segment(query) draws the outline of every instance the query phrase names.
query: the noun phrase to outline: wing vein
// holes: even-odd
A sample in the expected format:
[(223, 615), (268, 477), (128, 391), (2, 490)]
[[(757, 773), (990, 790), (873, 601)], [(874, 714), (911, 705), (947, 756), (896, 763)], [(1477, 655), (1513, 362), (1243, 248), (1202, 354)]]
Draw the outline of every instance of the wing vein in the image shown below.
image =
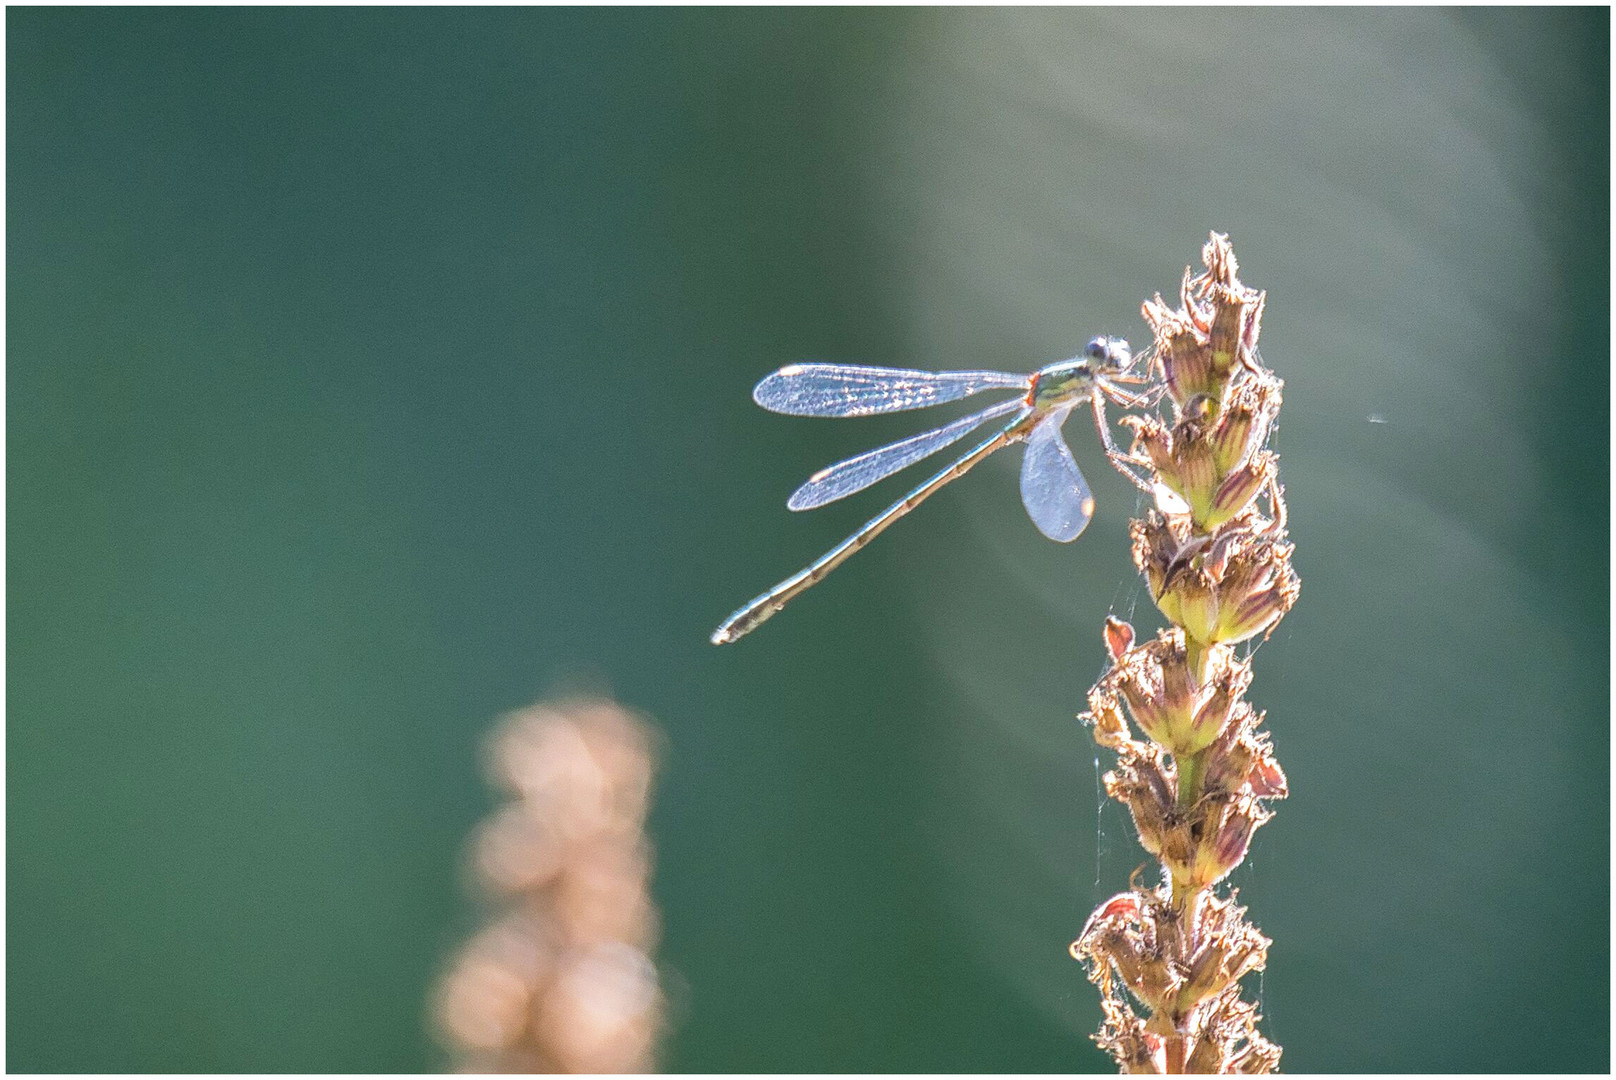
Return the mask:
[(936, 428), (833, 464), (815, 473), (792, 494), (787, 505), (792, 510), (812, 509), (851, 495), (954, 444), (987, 421), (1025, 407), (1022, 399), (1014, 398)]
[(922, 408), (960, 399), (990, 389), (1024, 389), (1028, 384), (1028, 375), (991, 371), (948, 371), (940, 372), (821, 363), (805, 363), (786, 366), (761, 380), (753, 390), (754, 401), (768, 410), (789, 415), (852, 417)]

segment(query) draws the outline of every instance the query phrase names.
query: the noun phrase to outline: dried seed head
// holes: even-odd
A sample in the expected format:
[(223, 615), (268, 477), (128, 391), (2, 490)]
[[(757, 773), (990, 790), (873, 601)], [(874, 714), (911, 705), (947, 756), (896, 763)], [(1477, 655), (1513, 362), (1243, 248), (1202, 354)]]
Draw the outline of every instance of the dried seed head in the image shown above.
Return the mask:
[(1221, 584), (1216, 641), (1236, 643), (1268, 631), (1295, 603), (1300, 593), (1300, 580), (1291, 567), (1293, 545), (1263, 540), (1247, 545), (1232, 557)]
[(1244, 701), (1234, 707), (1225, 730), (1207, 750), (1202, 789), (1210, 795), (1232, 797), (1248, 795), (1260, 799), (1284, 798), (1288, 792), (1285, 775), (1273, 755), (1271, 741), (1266, 733), (1258, 730), (1263, 716)]
[(1200, 642), (1214, 642), (1219, 608), (1217, 584), (1205, 570), (1191, 565), (1177, 575), (1158, 600), (1158, 605), (1170, 621), (1181, 627), (1188, 638)]
[(1120, 707), (1111, 693), (1097, 687), (1089, 693), (1090, 711), (1081, 718), (1092, 721), (1095, 740), (1099, 745), (1118, 750), (1134, 745), (1128, 737), (1128, 729)]
[(1159, 610), (1192, 640), (1206, 644), (1239, 642), (1269, 630), (1297, 599), (1301, 585), (1290, 564), (1293, 547), (1249, 528), (1227, 531), (1210, 542), (1203, 539), (1183, 544), (1166, 520), (1155, 515), (1131, 524), (1134, 561), (1145, 575)]
[(1212, 437), (1215, 461), (1219, 470), (1225, 474), (1244, 462), (1260, 440), (1253, 440), (1252, 436), (1256, 430), (1257, 415), (1248, 402), (1236, 400), (1229, 403), (1220, 415)]
[(1166, 584), (1166, 577), (1178, 561), (1180, 546), (1161, 516), (1151, 513), (1146, 520), (1133, 519), (1129, 526), (1133, 560), (1136, 566), (1146, 577), (1153, 598), (1159, 598)]
[(1157, 748), (1142, 744), (1134, 745), (1144, 745), (1144, 753), (1124, 759), (1119, 755), (1118, 767), (1105, 773), (1102, 779), (1108, 796), (1128, 806), (1141, 844), (1148, 852), (1164, 860), (1185, 858), (1189, 849), (1175, 833), (1180, 823), (1174, 807), (1174, 787)]
[(1212, 515), (1214, 504), (1223, 486), (1224, 476), (1217, 463), (1214, 445), (1205, 429), (1192, 424), (1180, 424), (1173, 434), (1173, 476), (1170, 480), (1164, 473), (1163, 479), (1189, 506), (1197, 521), (1204, 523)]
[(1213, 323), (1209, 335), (1209, 349), (1211, 366), (1216, 375), (1226, 380), (1239, 362), (1239, 351), (1244, 338), (1245, 308), (1237, 296), (1223, 288), (1214, 286), (1211, 292), (1212, 297)]
[[(1089, 695), (1097, 742), (1117, 750), (1117, 765), (1103, 777), (1107, 794), (1128, 806), (1142, 846), (1161, 863), (1164, 885), (1116, 896), (1098, 911), (1072, 949), (1101, 991), (1105, 1022), (1095, 1041), (1113, 1054), (1124, 1072), (1268, 1072), (1278, 1063), (1279, 1050), (1256, 1033), (1256, 1011), (1239, 999), (1239, 979), (1264, 964), (1269, 940), (1244, 921), (1242, 909), (1210, 890), (1246, 857), (1254, 831), (1271, 817), (1266, 801), (1285, 796), (1287, 785), (1257, 711), (1242, 699), (1251, 679), (1250, 661), (1236, 659), (1232, 644), (1270, 631), (1298, 597), (1276, 457), (1266, 446), (1281, 403), (1282, 383), (1262, 367), (1257, 351), (1265, 294), (1242, 285), (1227, 238), (1214, 233), (1203, 251), (1204, 273), (1184, 276), (1176, 309), (1157, 295), (1142, 307), (1155, 335), (1154, 356), (1173, 406), (1171, 424), (1160, 416), (1128, 417), (1133, 463), (1150, 469), (1140, 485), (1154, 495), (1155, 509), (1129, 525), (1133, 558), (1171, 627), (1149, 641), (1138, 643), (1132, 627), (1110, 619), (1104, 634), (1111, 667)], [(1150, 1009), (1149, 1017), (1136, 1016), (1131, 1001)], [(1133, 739), (1129, 720), (1149, 742)]]
[(1227, 807), (1212, 842), (1212, 858), (1206, 865), (1213, 875), (1208, 884), (1221, 880), (1243, 860), (1248, 850), (1252, 836), (1256, 829), (1272, 817), (1272, 812), (1268, 810), (1256, 799), (1248, 795), (1241, 795)]
[(1145, 1023), (1120, 996), (1102, 991), (1102, 1005), (1103, 1019), (1101, 1031), (1092, 1037), (1101, 1049), (1111, 1054), (1123, 1074), (1159, 1074), (1165, 1072), (1165, 1045), (1162, 1037), (1147, 1031)]
[(1248, 595), (1220, 626), (1220, 641), (1240, 642), (1270, 630), (1295, 602), (1297, 590), (1285, 585), (1294, 585), (1295, 579), (1291, 578), (1270, 589)]
[(1181, 483), (1173, 453), (1173, 431), (1157, 417), (1123, 417), (1120, 423), (1134, 432), (1134, 450), (1145, 452), (1163, 483), (1175, 488)]
[(1237, 990), (1231, 989), (1210, 1006), (1200, 1027), (1198, 1045), (1190, 1057), (1187, 1071), (1232, 1074), (1259, 1074), (1273, 1072), (1277, 1067), (1282, 1050), (1258, 1034), (1256, 1024), (1260, 1018), (1254, 1006), (1239, 999)]
[(1281, 404), (1281, 382), (1270, 374), (1263, 372), (1243, 379), (1231, 391), (1218, 418), (1214, 438), (1219, 466), (1225, 473), (1243, 463), (1264, 444)]
[(1124, 703), (1135, 725), (1151, 740), (1176, 755), (1195, 754), (1218, 738), (1234, 701), (1249, 681), (1249, 667), (1236, 660), (1230, 650), (1218, 648), (1207, 653), (1205, 678), (1198, 682), (1189, 670), (1184, 633), (1168, 631), (1126, 653), (1091, 693), (1090, 704), (1097, 719), (1104, 712), (1107, 723), (1121, 728), (1121, 717), (1116, 714), (1118, 698)]
[(1278, 462), (1269, 450), (1258, 451), (1248, 463), (1237, 468), (1221, 479), (1209, 500), (1200, 503), (1190, 500), (1192, 506), (1206, 506), (1208, 510), (1197, 518), (1204, 530), (1212, 530), (1242, 515), (1261, 491), (1270, 484)]
[(1208, 270), (1192, 278), (1187, 272), (1180, 289), (1180, 308), (1171, 310), (1159, 295), (1144, 304), (1141, 312), (1155, 333), (1161, 367), (1169, 393), (1180, 407), (1196, 394), (1208, 394), (1220, 400), (1236, 371), (1257, 367), (1254, 355), (1265, 294), (1241, 285), (1236, 275), (1236, 266), (1226, 238), (1216, 236), (1203, 250)]
[(1172, 646), (1159, 639), (1129, 653), (1106, 681), (1123, 697), (1136, 724), (1144, 734), (1158, 744), (1172, 748), (1175, 733), (1188, 727), (1194, 705), (1186, 680), (1182, 676), (1182, 664), (1163, 663), (1163, 645)]
[(1137, 890), (1115, 896), (1090, 918), (1079, 938), (1070, 945), (1070, 955), (1090, 965), (1089, 978), (1098, 985), (1109, 986), (1114, 975), (1138, 1001), (1156, 1012), (1171, 1009), (1184, 995), (1186, 973), (1182, 966), (1171, 961), (1169, 955), (1177, 949), (1180, 928), (1177, 916), (1169, 901), (1156, 891)]
[(1247, 973), (1263, 969), (1270, 940), (1243, 919), (1244, 910), (1235, 905), (1232, 896), (1224, 901), (1210, 896), (1202, 903), (1197, 922), (1196, 940), (1201, 943), (1193, 958), (1180, 1001), (1181, 1009), (1218, 995)]
[(1192, 727), (1196, 734), (1197, 749), (1211, 745), (1224, 730), (1230, 720), (1232, 711), (1250, 681), (1251, 675), (1249, 664), (1233, 660), (1232, 655), (1228, 662), (1212, 673), (1192, 720)]
[(1239, 792), (1245, 784), (1253, 766), (1266, 744), (1260, 743), (1253, 730), (1261, 715), (1247, 703), (1242, 701), (1231, 709), (1228, 722), (1214, 743), (1208, 749), (1203, 777), (1203, 790), (1209, 793), (1232, 795)]

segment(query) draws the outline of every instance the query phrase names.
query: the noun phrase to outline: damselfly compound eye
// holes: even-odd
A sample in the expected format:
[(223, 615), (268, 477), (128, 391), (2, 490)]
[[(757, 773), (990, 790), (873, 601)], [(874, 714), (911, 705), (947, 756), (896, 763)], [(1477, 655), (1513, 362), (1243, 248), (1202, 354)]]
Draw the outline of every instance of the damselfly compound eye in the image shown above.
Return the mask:
[(1082, 353), (1092, 360), (1096, 369), (1103, 372), (1124, 370), (1133, 362), (1128, 343), (1123, 339), (1106, 336), (1100, 336), (1090, 341)]

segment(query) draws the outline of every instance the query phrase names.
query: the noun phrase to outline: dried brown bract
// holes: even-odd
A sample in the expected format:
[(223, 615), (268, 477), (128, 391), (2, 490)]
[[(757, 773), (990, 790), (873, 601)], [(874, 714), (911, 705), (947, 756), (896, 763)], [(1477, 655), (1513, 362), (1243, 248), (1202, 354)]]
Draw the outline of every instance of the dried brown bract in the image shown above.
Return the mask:
[(1263, 366), (1256, 349), (1265, 295), (1241, 284), (1228, 238), (1215, 233), (1203, 251), (1205, 273), (1185, 276), (1176, 310), (1158, 296), (1143, 306), (1172, 416), (1127, 417), (1134, 443), (1124, 463), (1144, 472), (1136, 481), (1156, 495), (1156, 508), (1131, 523), (1133, 557), (1169, 627), (1142, 643), (1130, 625), (1108, 618), (1103, 637), (1113, 665), (1088, 695), (1095, 740), (1117, 753), (1116, 766), (1103, 777), (1106, 793), (1128, 807), (1142, 846), (1161, 863), (1161, 885), (1116, 895), (1094, 914), (1071, 950), (1101, 991), (1104, 1022), (1096, 1040), (1126, 1072), (1257, 1073), (1276, 1069), (1281, 1050), (1258, 1033), (1256, 1009), (1240, 997), (1239, 979), (1265, 965), (1269, 940), (1245, 920), (1245, 910), (1214, 889), (1246, 856), (1254, 831), (1273, 816), (1267, 804), (1288, 793), (1259, 712), (1243, 699), (1252, 679), (1250, 660), (1237, 655), (1233, 645), (1270, 632), (1299, 597), (1276, 455), (1266, 445), (1282, 401), (1282, 383)]

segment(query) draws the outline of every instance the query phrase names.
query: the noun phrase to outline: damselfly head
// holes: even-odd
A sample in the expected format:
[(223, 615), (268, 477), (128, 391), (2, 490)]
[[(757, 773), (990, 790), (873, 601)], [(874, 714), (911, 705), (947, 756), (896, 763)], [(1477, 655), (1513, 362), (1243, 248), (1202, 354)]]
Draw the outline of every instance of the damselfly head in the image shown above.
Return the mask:
[(1087, 359), (1093, 370), (1099, 374), (1109, 374), (1124, 371), (1131, 366), (1133, 359), (1128, 342), (1124, 339), (1105, 336), (1099, 336), (1090, 341), (1083, 350), (1083, 357)]

